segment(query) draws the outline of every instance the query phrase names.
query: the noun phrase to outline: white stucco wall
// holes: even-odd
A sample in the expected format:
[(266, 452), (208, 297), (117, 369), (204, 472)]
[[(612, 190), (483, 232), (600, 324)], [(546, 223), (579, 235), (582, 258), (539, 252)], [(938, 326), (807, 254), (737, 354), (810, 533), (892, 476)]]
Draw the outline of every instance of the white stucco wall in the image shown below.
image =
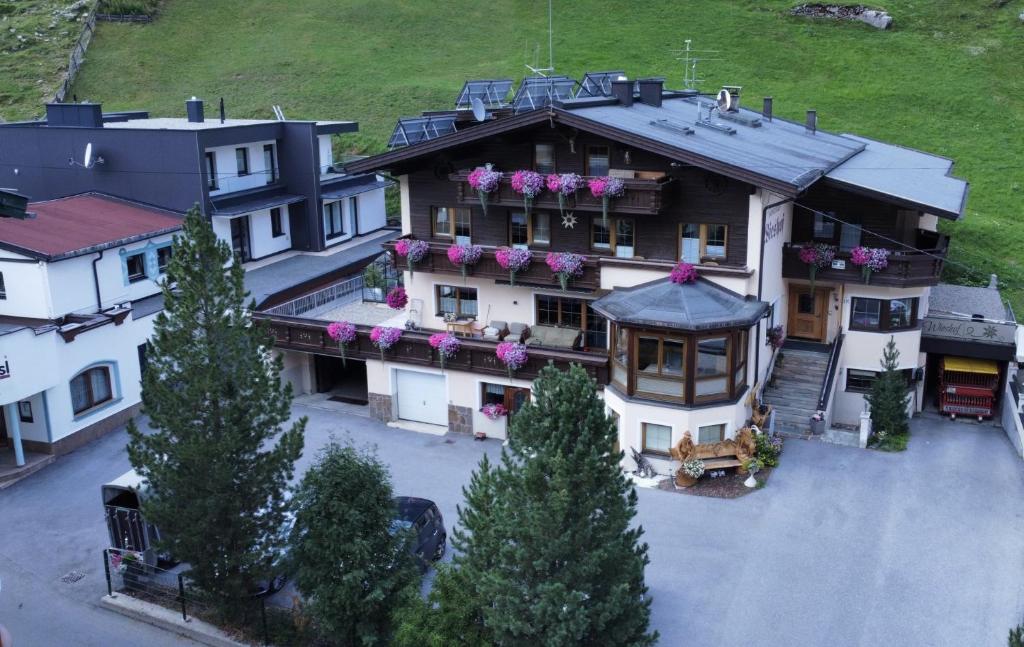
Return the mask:
[(321, 172), (324, 172), (327, 167), (333, 164), (333, 151), (331, 135), (325, 134), (317, 135), (319, 155), (319, 161)]
[(358, 233), (363, 234), (374, 231), (387, 225), (387, 215), (385, 201), (385, 189), (376, 189), (357, 196), (359, 201), (358, 208)]
[(48, 318), (52, 309), (46, 278), (45, 264), (11, 252), (0, 250), (0, 271), (3, 275), (6, 294), (6, 299), (0, 301), (0, 315), (39, 318)]
[[(275, 144), (275, 159), (280, 166), (276, 144), (273, 140), (262, 141), (208, 148), (204, 152), (214, 152), (218, 189), (209, 191), (212, 197), (238, 191), (265, 186), (270, 178), (269, 170), (264, 163), (263, 146), (267, 144)], [(249, 175), (237, 176), (236, 148), (246, 148), (248, 152), (249, 164)]]
[(270, 209), (264, 209), (233, 217), (221, 216), (213, 216), (212, 221), (212, 226), (217, 237), (232, 246), (231, 231), (231, 219), (249, 216), (249, 229), (250, 251), (253, 261), (291, 248), (289, 208), (286, 204), (280, 207), (281, 213), (282, 235), (274, 238), (271, 222)]

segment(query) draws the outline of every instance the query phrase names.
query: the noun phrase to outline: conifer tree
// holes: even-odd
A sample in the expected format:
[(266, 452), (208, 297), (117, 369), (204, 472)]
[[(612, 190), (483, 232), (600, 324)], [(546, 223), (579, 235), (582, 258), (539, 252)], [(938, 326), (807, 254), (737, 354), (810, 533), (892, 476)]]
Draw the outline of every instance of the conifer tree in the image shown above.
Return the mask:
[(149, 496), (143, 504), (144, 516), (161, 530), (163, 549), (190, 566), (190, 578), (202, 589), (212, 593), (225, 612), (238, 612), (237, 601), (244, 600), (256, 582), (270, 575), (270, 565), (283, 548), (287, 485), (303, 447), (304, 418), (282, 430), (290, 417), (291, 387), (280, 382), (281, 358), (272, 358), (273, 340), (265, 328), (250, 320), (241, 264), (232, 260), (231, 248), (218, 239), (196, 206), (187, 213), (181, 235), (175, 236), (168, 272), (175, 285), (168, 281), (163, 285), (164, 311), (157, 315), (147, 354), (147, 369), (142, 381), (142, 405), (153, 431), (149, 434), (130, 422), (128, 452), (132, 465), (149, 483)]
[[(635, 646), (655, 644), (657, 634), (648, 633), (650, 599), (644, 581), (644, 568), (648, 561), (646, 544), (640, 542), (643, 529), (631, 527), (637, 504), (636, 492), (620, 468), (621, 453), (612, 453), (617, 429), (605, 413), (594, 382), (579, 365), (565, 372), (548, 365), (534, 383), (533, 400), (517, 413), (510, 424), (508, 447), (495, 469), (484, 462), (466, 491), (466, 505), (460, 509), (460, 524), (467, 532), (455, 534), (453, 544), (461, 551), (452, 562), (469, 591), (451, 595), (440, 589), (438, 613), (469, 610), (462, 630), (480, 627), (487, 642), (498, 645), (595, 646)], [(459, 635), (451, 635), (452, 644), (461, 644)]]
[(406, 596), (418, 596), (418, 574), (407, 544), (408, 536), (390, 531), (395, 513), (388, 470), (375, 456), (332, 443), (322, 451), (316, 463), (304, 476), (295, 496), (296, 519), (291, 534), (289, 559), (297, 588), (303, 595), (324, 636), (339, 644), (353, 646), (390, 644), (393, 610), (405, 603)]
[(870, 406), (873, 431), (884, 431), (887, 436), (902, 436), (909, 432), (907, 409), (909, 398), (906, 379), (899, 365), (899, 352), (892, 336), (884, 349), (880, 363), (883, 370), (873, 384), (871, 392), (866, 398)]

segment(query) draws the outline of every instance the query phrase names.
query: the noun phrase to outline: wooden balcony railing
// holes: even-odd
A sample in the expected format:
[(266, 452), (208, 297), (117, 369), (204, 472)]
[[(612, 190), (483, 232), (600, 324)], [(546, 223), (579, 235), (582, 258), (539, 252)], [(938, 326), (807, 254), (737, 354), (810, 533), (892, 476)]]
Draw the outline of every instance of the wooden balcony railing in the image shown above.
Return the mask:
[[(625, 186), (625, 193), (620, 197), (612, 199), (609, 208), (609, 212), (628, 214), (659, 214), (668, 206), (665, 189), (673, 183), (674, 178), (666, 177), (658, 180), (634, 179), (623, 179)], [(502, 180), (499, 190), (488, 195), (488, 204), (497, 206), (522, 207), (524, 198), (512, 189), (508, 175)], [(479, 205), (479, 195), (469, 184), (467, 179), (470, 171), (464, 170), (449, 175), (450, 179), (458, 183), (458, 199), (460, 203)], [(601, 212), (603, 208), (602, 199), (594, 197), (588, 188), (583, 188), (570, 199), (570, 208), (576, 210)], [(559, 209), (558, 196), (550, 191), (544, 190), (534, 201), (534, 207), (544, 209)]]
[[(559, 286), (559, 280), (545, 263), (546, 253), (534, 251), (530, 266), (524, 271), (516, 274), (515, 281), (517, 285), (550, 286)], [(446, 255), (449, 244), (430, 243), (431, 248), (428, 256), (414, 266), (413, 271), (455, 274), (461, 275), (461, 268), (451, 263)], [(501, 267), (495, 258), (496, 247), (482, 246), (484, 251), (481, 259), (477, 264), (468, 268), (467, 274), (471, 276), (507, 281), (510, 279), (509, 272)], [(571, 289), (596, 290), (600, 284), (599, 258), (588, 256), (584, 264), (583, 274), (579, 277), (572, 279), (568, 287)], [(397, 267), (401, 270), (409, 269), (407, 259), (396, 255)], [(383, 243), (385, 249), (394, 252), (395, 241)]]
[[(872, 272), (870, 278), (870, 285), (897, 287), (911, 287), (938, 285), (948, 248), (948, 238), (940, 237), (934, 249), (927, 249), (922, 252), (906, 252), (896, 251), (889, 256), (887, 268)], [(831, 267), (819, 268), (816, 274), (816, 281), (833, 281), (851, 283), (864, 283), (862, 267), (852, 264), (849, 253), (838, 252)], [(783, 277), (790, 279), (809, 279), (809, 268), (799, 257), (801, 245), (787, 244), (783, 251)]]
[[(328, 355), (340, 356), (338, 344), (327, 335), (327, 322), (306, 319), (255, 313), (252, 318), (267, 322), (277, 348)], [(514, 378), (535, 379), (542, 368), (550, 362), (560, 369), (566, 370), (571, 363), (580, 364), (601, 387), (609, 382), (609, 360), (606, 352), (584, 352), (530, 347), (526, 365), (514, 372)], [(455, 357), (446, 361), (445, 369), (469, 371), (479, 374), (507, 376), (508, 370), (495, 354), (497, 343), (473, 338), (461, 338), (461, 348)], [(383, 355), (386, 361), (421, 366), (442, 367), (437, 353), (429, 344), (429, 337), (434, 331), (404, 331), (398, 343)], [(380, 352), (368, 338), (372, 327), (359, 325), (357, 329), (357, 339), (346, 346), (346, 357), (352, 359), (380, 359)]]

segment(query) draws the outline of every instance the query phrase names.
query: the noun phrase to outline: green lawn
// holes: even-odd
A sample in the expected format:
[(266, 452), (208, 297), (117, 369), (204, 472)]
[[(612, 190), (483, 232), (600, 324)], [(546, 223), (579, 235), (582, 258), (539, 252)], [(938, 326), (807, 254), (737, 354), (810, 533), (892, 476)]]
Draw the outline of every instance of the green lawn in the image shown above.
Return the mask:
[[(697, 48), (719, 49), (718, 59), (701, 65), (707, 91), (724, 82), (743, 86), (746, 103), (759, 106), (761, 95), (773, 94), (777, 114), (801, 120), (806, 109), (816, 108), (822, 128), (874, 137), (952, 157), (957, 161), (956, 171), (973, 184), (965, 222), (947, 228), (955, 235), (953, 258), (979, 269), (974, 277), (951, 267), (950, 278), (984, 282), (989, 272), (997, 272), (1018, 310), (1024, 312), (1024, 227), (1017, 204), (1024, 193), (1024, 25), (1017, 18), (1024, 1), (964, 0), (893, 0), (886, 5), (895, 18), (895, 30), (880, 32), (864, 25), (799, 19), (786, 14), (792, 2), (745, 0), (614, 2), (606, 0), (555, 1), (555, 55), (558, 72), (577, 77), (586, 69), (623, 68), (632, 75), (665, 75), (671, 86), (680, 86), (682, 72), (673, 52), (689, 37)], [(354, 152), (381, 151), (396, 117), (451, 105), (465, 78), (522, 77), (539, 43), (542, 63), (546, 58), (546, 4), (543, 0), (488, 2), (305, 0), (301, 2), (168, 0), (159, 19), (152, 25), (101, 25), (74, 90), (110, 109), (147, 108), (157, 115), (183, 114), (185, 98), (194, 94), (214, 101), (224, 96), (231, 117), (271, 117), (270, 105), (280, 104), (289, 118), (348, 118), (360, 121), (362, 131), (346, 142)]]

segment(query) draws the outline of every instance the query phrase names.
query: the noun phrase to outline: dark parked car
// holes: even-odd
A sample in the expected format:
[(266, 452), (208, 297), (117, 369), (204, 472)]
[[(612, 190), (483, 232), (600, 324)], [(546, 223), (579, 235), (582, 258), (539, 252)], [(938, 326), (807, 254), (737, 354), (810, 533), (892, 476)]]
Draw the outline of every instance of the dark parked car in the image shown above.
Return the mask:
[(397, 530), (406, 530), (412, 532), (412, 542), (409, 550), (417, 559), (423, 571), (427, 569), (429, 562), (441, 559), (445, 555), (447, 535), (442, 516), (435, 503), (429, 500), (415, 497), (397, 497), (393, 499), (397, 512), (393, 528)]

